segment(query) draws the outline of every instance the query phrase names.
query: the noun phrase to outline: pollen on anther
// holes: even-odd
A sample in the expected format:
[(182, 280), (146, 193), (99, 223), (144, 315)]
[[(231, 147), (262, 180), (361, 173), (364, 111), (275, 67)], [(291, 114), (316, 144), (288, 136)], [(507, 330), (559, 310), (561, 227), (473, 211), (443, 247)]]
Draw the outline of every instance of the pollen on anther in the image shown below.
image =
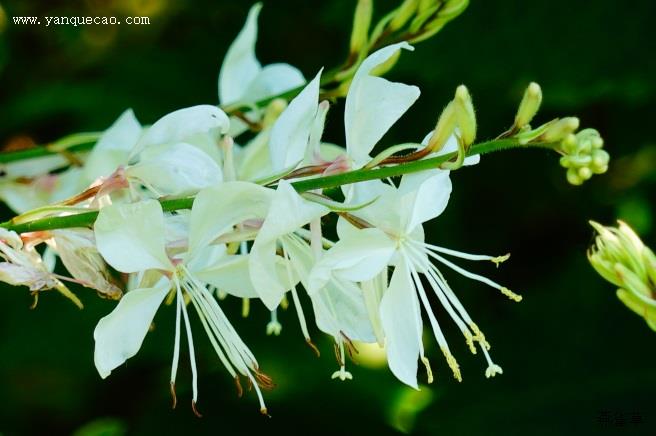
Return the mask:
[(509, 253), (507, 254), (502, 256), (498, 256), (491, 259), (491, 261), (495, 264), (497, 268), (501, 265), (500, 264), (508, 260), (509, 259), (511, 254)]
[(506, 296), (510, 299), (516, 302), (518, 302), (522, 301), (523, 297), (513, 292), (507, 288), (502, 286), (501, 290), (502, 294)]
[(466, 343), (468, 346), (472, 354), (477, 354), (477, 352), (476, 348), (474, 344), (474, 338), (471, 333), (467, 330), (463, 332), (465, 337)]
[(442, 347), (442, 351), (445, 357), (447, 362), (453, 373), (455, 379), (459, 381), (460, 382), (462, 382), (462, 378), (459, 366), (455, 358), (451, 353), (450, 351)]
[(432, 370), (430, 364), (429, 360), (424, 356), (421, 356), (421, 361), (424, 365), (427, 373), (427, 380), (428, 384), (429, 384), (433, 383), (434, 379)]

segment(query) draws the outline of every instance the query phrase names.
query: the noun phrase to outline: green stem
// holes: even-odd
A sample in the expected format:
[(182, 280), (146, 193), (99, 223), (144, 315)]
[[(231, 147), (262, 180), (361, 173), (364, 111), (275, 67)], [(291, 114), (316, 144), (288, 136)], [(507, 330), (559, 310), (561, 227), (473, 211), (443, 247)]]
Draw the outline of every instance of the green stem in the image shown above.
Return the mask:
[[(296, 181), (291, 184), (299, 193), (319, 189), (327, 189), (369, 180), (381, 179), (438, 168), (443, 163), (455, 157), (457, 153), (450, 153), (444, 155), (412, 162), (372, 169), (360, 169), (339, 174)], [(19, 233), (78, 227), (91, 227), (98, 215), (98, 211), (91, 211), (67, 216), (43, 218), (21, 223), (16, 223), (11, 220), (0, 224), (0, 226)], [(553, 149), (557, 144), (549, 143), (533, 143), (526, 145), (521, 145), (514, 139), (503, 139), (484, 142), (474, 145), (469, 151), (468, 155), (485, 154), (515, 148), (544, 148)], [(163, 210), (167, 212), (184, 209), (191, 209), (195, 197), (184, 197), (186, 198), (160, 200)]]
[(0, 152), (0, 164), (42, 157), (57, 154), (66, 151), (66, 152), (75, 153), (89, 151), (101, 136), (103, 132), (84, 132), (70, 135), (64, 137), (51, 144), (38, 146), (32, 148), (21, 150), (5, 152)]

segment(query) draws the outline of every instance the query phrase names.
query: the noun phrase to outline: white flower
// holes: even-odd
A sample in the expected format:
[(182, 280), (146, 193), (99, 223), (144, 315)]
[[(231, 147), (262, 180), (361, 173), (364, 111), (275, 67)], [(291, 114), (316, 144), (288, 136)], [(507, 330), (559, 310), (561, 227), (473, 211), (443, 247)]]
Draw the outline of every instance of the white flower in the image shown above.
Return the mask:
[(346, 98), (344, 117), (347, 153), (356, 168), (365, 164), (370, 160), (369, 153), (383, 136), (419, 97), (420, 92), (418, 87), (390, 81), (372, 74), (375, 68), (387, 61), (401, 49), (414, 50), (409, 44), (403, 42), (384, 47), (373, 53), (366, 58), (355, 73)]
[(212, 243), (222, 235), (231, 232), (235, 225), (253, 217), (261, 216), (268, 207), (273, 191), (252, 184), (241, 182), (229, 182), (201, 191), (197, 196), (189, 218), (188, 245), (181, 250), (179, 245), (171, 244), (169, 254), (165, 242), (165, 220), (160, 204), (152, 199), (138, 203), (113, 205), (102, 209), (94, 227), (98, 249), (108, 263), (118, 270), (127, 273), (158, 271), (159, 278), (127, 293), (122, 299), (112, 313), (101, 319), (94, 333), (96, 367), (103, 378), (108, 376), (112, 370), (137, 353), (143, 341), (157, 309), (169, 293), (176, 295), (176, 333), (170, 386), (175, 384), (180, 344), (180, 322), (184, 320), (192, 367), (194, 393), (192, 404), (194, 411), (197, 397), (196, 367), (192, 335), (188, 319), (185, 297), (193, 305), (219, 358), (232, 377), (239, 383), (239, 374), (243, 375), (255, 386), (262, 412), (266, 411), (258, 384), (264, 387), (271, 387), (271, 380), (260, 371), (256, 360), (227, 319), (206, 285), (210, 284), (239, 297), (251, 298), (257, 296), (249, 284), (247, 258), (225, 255), (225, 245)]
[(53, 273), (32, 245), (24, 245), (20, 236), (14, 232), (0, 227), (0, 281), (16, 286), (23, 285), (28, 287), (33, 292), (49, 289), (55, 289), (79, 307), (83, 307), (81, 301), (59, 280), (64, 278)]
[[(310, 279), (310, 289), (319, 289), (332, 277), (361, 282), (371, 321), (380, 341), (383, 334), (390, 368), (399, 379), (410, 386), (417, 388), (417, 362), (419, 357), (425, 365), (431, 382), (432, 374), (425, 355), (421, 337), (422, 327), (421, 306), (423, 306), (440, 347), (456, 378), (461, 379), (459, 367), (450, 351), (437, 320), (430, 307), (429, 297), (419, 275), (424, 276), (436, 296), (463, 334), (472, 352), (476, 352), (474, 341), (478, 342), (488, 362), (487, 377), (492, 376), (502, 370), (489, 359), (488, 346), (483, 335), (467, 313), (437, 267), (429, 261), (432, 258), (469, 278), (483, 282), (500, 290), (513, 299), (520, 299), (515, 294), (486, 278), (470, 273), (440, 255), (445, 254), (471, 260), (489, 260), (500, 263), (504, 258), (467, 254), (425, 243), (422, 223), (440, 215), (447, 205), (451, 190), (449, 171), (434, 170), (404, 176), (398, 188), (376, 181), (361, 183), (354, 186), (352, 192), (354, 202), (377, 198), (376, 202), (352, 214), (375, 228), (358, 229), (341, 218), (338, 224), (339, 241), (315, 266)], [(371, 280), (378, 280), (389, 264), (395, 267), (388, 287), (381, 296), (376, 290), (381, 288)]]
[(291, 65), (279, 63), (269, 65), (262, 67), (255, 55), (255, 45), (257, 38), (257, 19), (262, 6), (260, 2), (251, 7), (245, 25), (228, 50), (225, 57), (220, 71), (218, 85), (220, 102), (223, 106), (238, 102), (245, 104), (252, 103), (276, 95), (303, 85), (305, 80), (301, 72)]

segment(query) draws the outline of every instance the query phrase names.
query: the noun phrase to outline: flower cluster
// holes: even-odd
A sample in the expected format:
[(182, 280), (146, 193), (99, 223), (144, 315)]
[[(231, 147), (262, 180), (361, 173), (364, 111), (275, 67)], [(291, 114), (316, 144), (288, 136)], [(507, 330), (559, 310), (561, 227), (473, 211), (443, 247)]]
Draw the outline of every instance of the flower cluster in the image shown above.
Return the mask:
[[(389, 368), (400, 381), (417, 389), (419, 362), (425, 367), (428, 383), (434, 379), (422, 338), (425, 317), (453, 376), (460, 381), (463, 377), (431, 304), (439, 301), (472, 353), (483, 353), (487, 378), (503, 372), (490, 358), (490, 345), (445, 278), (445, 269), (491, 287), (516, 302), (522, 298), (506, 287), (466, 269), (452, 259), (501, 263), (509, 257), (469, 254), (433, 244), (425, 239), (424, 224), (443, 213), (452, 191), (451, 171), (480, 162), (475, 143), (477, 122), (468, 88), (460, 86), (425, 139), (392, 147), (372, 156), (375, 146), (421, 95), (418, 87), (380, 78), (404, 50), (414, 50), (406, 41), (380, 46), (388, 37), (411, 34), (414, 42), (429, 36), (462, 11), (467, 1), (406, 1), (369, 34), (370, 2), (359, 2), (351, 47), (358, 55), (340, 73), (338, 92), (345, 91), (344, 146), (327, 143), (322, 138), (330, 103), (325, 99), (323, 69), (307, 80), (297, 68), (287, 64), (261, 65), (254, 53), (260, 4), (251, 9), (245, 25), (227, 52), (219, 76), (218, 95), (221, 105), (196, 105), (167, 114), (149, 126), (143, 126), (128, 109), (99, 138), (89, 153), (72, 154), (62, 145), (60, 153), (4, 164), (0, 197), (21, 215), (0, 227), (0, 280), (36, 291), (55, 289), (82, 305), (62, 282), (67, 280), (96, 290), (101, 296), (120, 300), (114, 309), (99, 321), (94, 331), (96, 368), (103, 378), (138, 353), (160, 306), (174, 306), (176, 314), (170, 382), (175, 406), (175, 385), (182, 341), (187, 343), (193, 378), (192, 408), (197, 415), (198, 391), (194, 340), (189, 313), (194, 311), (219, 360), (242, 393), (241, 379), (254, 388), (263, 414), (267, 411), (261, 390), (273, 387), (273, 381), (266, 375), (221, 308), (220, 300), (228, 295), (243, 299), (246, 311), (251, 301), (261, 302), (272, 314), (266, 333), (281, 333), (276, 310), (292, 300), (305, 341), (316, 351), (301, 300), (309, 299), (317, 328), (333, 339), (339, 367), (332, 378), (351, 379), (345, 360), (360, 343), (376, 343), (385, 348)], [(569, 143), (577, 127), (557, 120), (532, 131), (529, 124), (541, 102), (541, 91), (534, 83), (528, 88), (512, 129), (499, 137), (498, 146)], [(575, 161), (577, 178), (587, 179), (584, 169), (603, 173), (608, 159), (589, 130), (579, 133), (570, 154), (586, 155)], [(337, 181), (338, 190), (300, 189), (300, 183), (347, 174), (367, 177)], [(72, 277), (54, 273), (57, 256)], [(410, 163), (411, 170), (384, 175), (383, 171)], [(326, 228), (328, 214), (336, 214), (336, 228)], [(279, 95), (295, 94), (289, 103)], [(31, 226), (45, 220), (48, 227)]]

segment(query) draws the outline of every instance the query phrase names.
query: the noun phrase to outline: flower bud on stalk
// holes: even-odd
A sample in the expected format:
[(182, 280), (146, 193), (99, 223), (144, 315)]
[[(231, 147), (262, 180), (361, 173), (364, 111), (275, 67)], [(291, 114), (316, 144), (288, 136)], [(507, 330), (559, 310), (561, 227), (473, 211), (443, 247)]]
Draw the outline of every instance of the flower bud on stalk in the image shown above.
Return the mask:
[(359, 0), (355, 10), (354, 17), (353, 26), (350, 43), (350, 51), (351, 55), (356, 55), (366, 48), (368, 43), (368, 37), (373, 11), (373, 0)]
[(456, 118), (462, 139), (467, 147), (473, 144), (476, 136), (476, 119), (474, 109), (469, 91), (467, 89), (464, 85), (460, 85), (456, 91), (454, 102), (455, 102), (455, 112)]
[(454, 105), (453, 101), (448, 103), (444, 110), (442, 112), (435, 127), (434, 132), (426, 148), (432, 152), (436, 152), (442, 149), (445, 144), (454, 131), (456, 124), (455, 103)]
[(419, 4), (419, 0), (405, 0), (397, 9), (394, 14), (393, 18), (390, 22), (388, 26), (389, 30), (393, 32), (398, 30), (402, 28), (410, 19), (415, 13)]
[(531, 82), (527, 88), (521, 101), (516, 115), (514, 124), (515, 128), (519, 129), (526, 125), (528, 125), (536, 114), (541, 104), (542, 98), (542, 92), (540, 87), (536, 82)]
[(650, 328), (656, 331), (656, 257), (650, 248), (644, 245), (638, 236), (628, 225), (621, 221), (618, 222), (618, 227), (607, 227), (593, 221), (589, 222), (598, 233), (594, 244), (588, 252), (588, 259), (596, 271), (605, 279), (618, 287), (617, 296), (627, 307), (645, 319)]

